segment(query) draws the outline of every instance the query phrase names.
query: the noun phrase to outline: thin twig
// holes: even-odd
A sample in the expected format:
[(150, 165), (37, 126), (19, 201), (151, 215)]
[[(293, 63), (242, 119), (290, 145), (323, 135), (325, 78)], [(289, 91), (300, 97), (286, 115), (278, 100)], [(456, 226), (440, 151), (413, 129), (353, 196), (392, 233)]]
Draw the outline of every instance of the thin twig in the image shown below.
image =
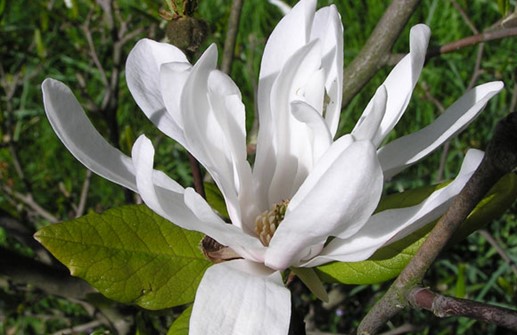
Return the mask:
[(204, 190), (203, 179), (201, 168), (200, 164), (192, 154), (188, 153), (188, 156), (191, 169), (193, 177), (194, 187), (195, 191), (199, 194), (204, 198), (206, 199), (206, 195)]
[[(476, 60), (473, 72), (467, 88), (468, 91), (473, 88), (481, 72), (481, 63), (483, 55), (484, 47), (484, 43), (480, 43), (478, 49)], [(443, 145), (443, 149), (441, 154), (439, 167), (437, 177), (437, 181), (441, 183), (445, 168), (446, 162), (450, 148), (450, 140), (447, 140)], [(473, 34), (479, 34), (479, 31), (465, 11), (457, 1), (451, 0), (452, 4), (462, 17), (467, 26), (470, 28)], [(442, 114), (444, 110), (442, 105), (441, 112)]]
[(13, 190), (7, 186), (3, 186), (3, 191), (12, 196), (27, 206), (34, 211), (34, 212), (48, 221), (52, 223), (56, 223), (60, 221), (57, 218), (49, 212), (47, 211), (37, 203), (36, 203), (31, 194), (25, 195)]
[(517, 277), (517, 263), (514, 261), (512, 259), (508, 254), (505, 249), (501, 246), (501, 242), (497, 240), (485, 229), (480, 229), (479, 232), (489, 243), (497, 252), (506, 263), (509, 264), (512, 270)]
[(427, 59), (434, 57), (442, 55), (448, 53), (453, 52), (466, 47), (481, 43), (513, 36), (517, 36), (517, 28), (504, 28), (499, 30), (481, 33), (474, 35), (449, 43), (437, 48), (429, 50), (427, 54)]
[(474, 70), (468, 85), (467, 90), (469, 90), (473, 88), (478, 79), (482, 72), (481, 68), (481, 64), (484, 52), (484, 47), (485, 43), (480, 43), (478, 47), (478, 49), (476, 57), (476, 61), (474, 66)]
[(414, 308), (423, 309), (430, 311), (437, 316), (441, 318), (455, 316), (462, 316), (486, 322), (515, 331), (517, 331), (517, 311), (484, 303), (477, 302), (472, 300), (450, 297), (438, 294), (426, 288), (417, 288), (411, 290), (408, 295), (408, 299), (410, 303)]
[(101, 75), (101, 79), (104, 85), (108, 85), (108, 80), (105, 69), (104, 68), (101, 61), (100, 60), (93, 41), (92, 35), (89, 28), (89, 20), (86, 21), (86, 22), (81, 28), (85, 36), (89, 49), (89, 55), (90, 57), (93, 61), (98, 70), (100, 75)]
[[(517, 36), (517, 27), (515, 28), (506, 28), (498, 30), (489, 31), (471, 36), (452, 42), (446, 44), (440, 47), (428, 50), (426, 56), (426, 60), (443, 55), (444, 54), (454, 52), (460, 49), (472, 46), (478, 44), (514, 36)], [(398, 63), (406, 54), (392, 54), (387, 57), (385, 64), (388, 65), (393, 65)]]
[(470, 18), (466, 13), (465, 11), (458, 2), (454, 0), (450, 0), (452, 4), (462, 17), (464, 21), (474, 34), (478, 34), (479, 32)]
[(87, 197), (89, 190), (92, 174), (91, 170), (87, 169), (86, 168), (86, 172), (85, 177), (81, 191), (79, 202), (77, 206), (76, 213), (76, 218), (77, 218), (83, 215), (85, 210)]
[(62, 329), (52, 334), (55, 335), (63, 335), (85, 333), (90, 333), (92, 329), (100, 326), (104, 324), (102, 321), (98, 320), (94, 320), (84, 324), (71, 327), (72, 328)]
[(379, 335), (395, 335), (406, 334), (412, 332), (416, 332), (422, 329), (422, 325), (418, 326), (413, 324), (405, 324), (400, 326), (389, 331), (384, 332)]
[[(517, 82), (516, 84), (514, 80), (513, 85), (512, 92), (512, 96), (510, 104), (509, 109), (510, 112), (514, 112), (517, 111), (516, 109), (517, 105)], [(514, 72), (517, 74), (517, 71)]]
[(34, 230), (26, 228), (26, 225), (21, 222), (13, 217), (6, 215), (0, 215), (0, 227), (4, 229), (8, 236), (15, 239), (22, 244), (30, 248), (34, 251), (37, 256), (38, 260), (43, 263), (49, 265), (53, 263), (53, 259), (50, 255), (47, 250), (42, 247), (33, 237)]
[(7, 276), (18, 283), (28, 283), (50, 294), (56, 295), (68, 298), (85, 300), (88, 294), (96, 291), (82, 279), (71, 277), (64, 267), (58, 268), (44, 264), (5, 248), (0, 247), (0, 274)]
[(517, 165), (517, 113), (512, 113), (499, 122), (481, 163), (462, 190), (454, 200), (449, 208), (433, 229), (417, 253), (403, 270), (382, 298), (373, 307), (361, 322), (358, 329), (358, 334), (376, 334), (382, 326), (402, 309), (408, 305), (407, 294), (422, 281), (424, 275), (436, 258), (446, 245), (457, 229), (477, 204), (489, 190), (502, 176), (516, 169)]
[(231, 72), (231, 68), (233, 60), (234, 52), (239, 25), (241, 13), (242, 12), (243, 0), (233, 0), (230, 15), (228, 21), (228, 27), (225, 40), (222, 61), (221, 65), (221, 69), (224, 73), (228, 74)]
[[(440, 161), (435, 180), (436, 183), (442, 182), (443, 177), (447, 158), (450, 145), (450, 141), (446, 141), (443, 145), (443, 150), (440, 156)], [(444, 113), (445, 108), (439, 99), (432, 95), (430, 91), (429, 86), (425, 82), (420, 85), (424, 89), (425, 98), (433, 104), (438, 110), (440, 115)]]

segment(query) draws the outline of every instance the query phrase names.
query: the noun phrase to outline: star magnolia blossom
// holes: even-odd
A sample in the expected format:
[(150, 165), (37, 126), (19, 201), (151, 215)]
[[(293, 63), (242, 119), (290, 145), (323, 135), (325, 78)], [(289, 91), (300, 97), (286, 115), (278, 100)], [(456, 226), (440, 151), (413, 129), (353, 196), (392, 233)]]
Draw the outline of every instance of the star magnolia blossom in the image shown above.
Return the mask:
[(161, 172), (153, 169), (154, 148), (144, 135), (134, 145), (131, 159), (109, 145), (93, 127), (68, 87), (56, 80), (48, 79), (42, 84), (45, 108), (54, 130), (75, 157), (97, 174), (139, 193), (146, 204), (157, 213), (180, 227), (201, 232), (234, 251), (240, 258), (213, 265), (205, 273), (197, 292), (190, 322), (190, 334), (263, 334), (266, 326), (268, 334), (287, 334), (290, 320), (290, 292), (283, 284), (281, 271), (290, 267), (307, 268), (333, 261), (351, 262), (365, 260), (380, 248), (403, 237), (439, 217), (479, 164), (483, 153), (473, 150), (468, 152), (457, 178), (416, 206), (382, 211), (373, 215), (381, 196), (384, 181), (425, 156), (461, 130), (479, 114), (489, 99), (502, 89), (502, 83), (496, 82), (481, 85), (468, 92), (430, 125), (415, 133), (379, 147), (405, 111), (424, 62), (430, 31), (424, 24), (413, 27), (410, 34), (410, 53), (400, 61), (377, 91), (352, 132), (333, 141), (338, 125), (341, 106), (343, 55), (342, 23), (334, 5), (316, 11), (316, 0), (301, 0), (280, 22), (267, 42), (261, 65), (258, 94), (258, 112), (260, 124), (254, 168), (250, 167), (246, 157), (245, 113), (239, 89), (228, 76), (217, 70), (217, 49), (211, 45), (193, 66), (175, 46), (145, 39), (138, 42), (128, 57), (126, 71), (128, 87), (140, 108), (161, 131), (181, 144), (198, 159), (211, 175), (223, 194), (232, 224), (226, 224), (192, 188), (184, 188)]

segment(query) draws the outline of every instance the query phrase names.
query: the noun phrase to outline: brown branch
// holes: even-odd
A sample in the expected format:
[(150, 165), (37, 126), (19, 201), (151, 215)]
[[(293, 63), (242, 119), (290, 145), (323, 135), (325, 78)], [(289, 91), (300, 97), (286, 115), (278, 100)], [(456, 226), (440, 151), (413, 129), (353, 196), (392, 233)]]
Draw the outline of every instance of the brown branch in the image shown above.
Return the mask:
[(457, 229), (477, 204), (495, 183), (504, 175), (516, 169), (517, 165), (517, 113), (511, 113), (497, 125), (482, 162), (462, 190), (454, 200), (449, 208), (433, 229), (414, 257), (401, 273), (379, 302), (377, 302), (361, 322), (358, 329), (358, 334), (376, 334), (383, 325), (403, 308), (408, 305), (407, 296), (411, 289), (421, 282), (426, 272)]
[(367, 41), (365, 45), (349, 66), (345, 67), (343, 78), (343, 101), (342, 103), (345, 107), (362, 88), (377, 72), (381, 68), (387, 63), (393, 45), (401, 33), (408, 20), (419, 4), (421, 0), (393, 0), (387, 9)]
[[(511, 100), (509, 108), (510, 112), (514, 112), (517, 111), (516, 109), (517, 105), (517, 83), (513, 82), (512, 95)], [(517, 70), (515, 73), (517, 74)]]
[(420, 331), (423, 327), (423, 325), (405, 324), (391, 330), (382, 333), (379, 335), (394, 335), (407, 334), (412, 332), (416, 332)]
[(466, 299), (455, 298), (437, 294), (426, 288), (417, 288), (411, 290), (408, 295), (408, 299), (412, 307), (420, 309), (424, 309), (432, 312), (437, 316), (441, 318), (445, 317), (458, 316), (468, 317), (474, 319), (486, 322), (515, 331), (517, 331), (517, 311), (484, 303), (482, 303)]
[(191, 169), (193, 177), (194, 188), (196, 192), (206, 199), (206, 195), (204, 189), (203, 178), (200, 164), (192, 154), (188, 153), (188, 156)]
[(448, 53), (453, 52), (466, 47), (481, 43), (513, 36), (517, 36), (517, 27), (515, 28), (504, 28), (499, 30), (486, 32), (481, 33), (474, 35), (449, 43), (437, 48), (429, 50), (427, 54), (427, 59), (434, 57), (442, 55)]
[(481, 68), (481, 63), (484, 53), (484, 43), (480, 43), (478, 47), (477, 55), (476, 56), (476, 60), (473, 73), (469, 82), (467, 89), (468, 90), (472, 89), (477, 81), (477, 80), (482, 73), (483, 72)]
[(87, 197), (89, 191), (92, 174), (91, 170), (87, 169), (86, 168), (86, 173), (82, 188), (81, 189), (80, 197), (79, 202), (76, 209), (76, 218), (77, 218), (83, 215), (86, 207), (86, 203)]
[(89, 49), (89, 55), (92, 60), (97, 68), (98, 71), (101, 76), (101, 79), (104, 85), (108, 85), (108, 79), (106, 73), (106, 71), (103, 66), (101, 61), (100, 60), (94, 43), (93, 40), (91, 32), (89, 28), (89, 20), (85, 21), (87, 22), (80, 28), (85, 36)]
[[(440, 157), (439, 166), (436, 174), (435, 183), (439, 183), (443, 181), (443, 177), (445, 169), (446, 161), (449, 152), (450, 146), (450, 141), (446, 141), (443, 145), (443, 149)], [(438, 110), (441, 115), (445, 110), (444, 106), (430, 91), (429, 84), (428, 86), (426, 82), (424, 82), (420, 85), (424, 91), (425, 99), (431, 102)]]
[(48, 265), (52, 264), (53, 259), (50, 255), (47, 250), (42, 247), (33, 237), (34, 231), (28, 228), (17, 219), (6, 214), (0, 213), (0, 227), (4, 229), (8, 237), (16, 239), (20, 243), (29, 248), (33, 250), (35, 254), (37, 259), (41, 262)]
[(74, 326), (70, 328), (64, 329), (62, 329), (52, 334), (53, 335), (64, 335), (86, 333), (90, 333), (92, 329), (103, 325), (105, 322), (98, 320), (95, 320), (88, 322), (81, 325)]
[(24, 204), (35, 212), (35, 213), (52, 223), (57, 223), (59, 220), (52, 214), (46, 210), (37, 203), (36, 203), (31, 194), (25, 195), (13, 190), (5, 185), (2, 189), (8, 194)]
[[(95, 315), (99, 321), (118, 331), (117, 334), (125, 334), (129, 333), (130, 323), (127, 313), (132, 311), (119, 311), (117, 306), (110, 304), (108, 300), (104, 298), (93, 288), (85, 281), (79, 278), (70, 276), (69, 272), (62, 266), (57, 267), (44, 264), (10, 250), (0, 247), (0, 275), (4, 275), (16, 283), (24, 284), (28, 284), (49, 294), (63, 297), (73, 301), (82, 305), (92, 316)], [(86, 301), (90, 300), (100, 302), (93, 305)]]
[(233, 0), (230, 15), (228, 21), (228, 28), (224, 45), (223, 56), (222, 58), (221, 69), (224, 73), (228, 74), (231, 72), (231, 68), (233, 60), (234, 52), (239, 25), (241, 13), (242, 12), (243, 0)]
[(44, 291), (49, 294), (61, 296), (67, 298), (84, 300), (89, 293), (96, 292), (93, 288), (81, 279), (70, 276), (68, 272), (65, 268), (60, 269), (38, 262), (30, 258), (4, 248), (0, 248), (0, 274), (7, 276), (16, 282), (21, 283), (28, 283)]
[(480, 233), (497, 252), (501, 257), (511, 268), (516, 277), (517, 277), (517, 263), (514, 261), (512, 259), (508, 254), (504, 248), (500, 245), (500, 241), (496, 240), (487, 230), (483, 229), (479, 230)]
[(473, 33), (476, 34), (480, 32), (478, 30), (470, 18), (465, 11), (457, 1), (453, 0), (451, 0), (451, 2), (452, 4), (462, 17), (464, 21)]

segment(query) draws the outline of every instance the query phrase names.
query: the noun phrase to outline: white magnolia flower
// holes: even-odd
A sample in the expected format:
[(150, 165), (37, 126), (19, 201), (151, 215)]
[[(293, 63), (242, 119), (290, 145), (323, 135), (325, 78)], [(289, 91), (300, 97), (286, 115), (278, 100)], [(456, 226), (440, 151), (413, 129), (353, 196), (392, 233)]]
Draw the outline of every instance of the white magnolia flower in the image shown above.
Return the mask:
[(384, 181), (421, 159), (460, 131), (479, 114), (489, 99), (502, 89), (502, 83), (496, 82), (481, 85), (466, 93), (433, 123), (419, 131), (379, 147), (404, 113), (424, 62), (430, 31), (424, 24), (413, 27), (410, 34), (410, 53), (396, 66), (376, 93), (352, 132), (334, 141), (341, 109), (343, 52), (342, 24), (336, 8), (332, 6), (315, 11), (316, 0), (301, 0), (280, 22), (268, 40), (262, 60), (259, 82), (258, 111), (260, 126), (253, 170), (246, 158), (245, 112), (239, 89), (228, 76), (216, 69), (217, 51), (215, 45), (210, 46), (195, 64), (191, 65), (181, 51), (173, 46), (145, 39), (138, 42), (128, 57), (126, 71), (128, 87), (140, 108), (162, 132), (179, 142), (197, 158), (211, 175), (224, 196), (232, 224), (226, 224), (192, 188), (184, 188), (161, 172), (153, 169), (154, 148), (144, 135), (135, 142), (131, 159), (108, 144), (92, 126), (69, 88), (56, 80), (48, 79), (42, 84), (45, 108), (54, 130), (76, 158), (97, 174), (139, 193), (150, 208), (180, 227), (201, 232), (233, 250), (240, 258), (212, 265), (206, 272), (198, 289), (190, 323), (190, 334), (263, 334), (266, 326), (268, 334), (287, 334), (290, 320), (290, 292), (283, 284), (281, 271), (291, 267), (311, 267), (333, 261), (351, 262), (365, 260), (380, 248), (403, 237), (439, 217), (479, 164), (483, 154), (479, 151), (469, 151), (456, 179), (416, 206), (373, 213), (381, 196)]

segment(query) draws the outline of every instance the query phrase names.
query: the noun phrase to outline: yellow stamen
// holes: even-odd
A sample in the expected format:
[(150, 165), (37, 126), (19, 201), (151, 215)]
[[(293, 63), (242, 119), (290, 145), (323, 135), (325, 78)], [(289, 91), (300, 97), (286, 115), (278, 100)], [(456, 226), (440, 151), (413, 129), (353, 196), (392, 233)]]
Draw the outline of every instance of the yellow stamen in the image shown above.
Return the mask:
[(279, 225), (284, 218), (289, 202), (289, 200), (285, 200), (273, 205), (271, 209), (265, 211), (256, 218), (255, 223), (255, 231), (260, 240), (264, 246), (268, 246), (271, 240)]

